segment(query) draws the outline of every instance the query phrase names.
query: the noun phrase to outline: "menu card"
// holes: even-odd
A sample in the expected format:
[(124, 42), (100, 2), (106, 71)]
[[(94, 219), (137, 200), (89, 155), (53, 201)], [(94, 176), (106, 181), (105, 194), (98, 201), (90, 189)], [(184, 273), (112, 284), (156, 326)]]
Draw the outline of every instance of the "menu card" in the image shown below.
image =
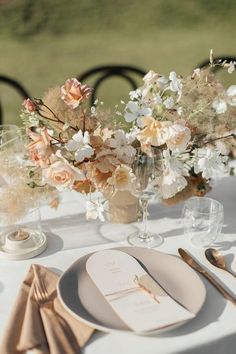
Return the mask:
[(195, 315), (183, 307), (170, 297), (160, 285), (149, 275), (135, 258), (122, 251), (114, 250), (104, 250), (95, 253), (89, 257), (86, 263), (86, 269), (89, 275), (112, 308), (116, 313), (130, 329), (136, 332), (143, 332), (157, 329), (193, 318)]

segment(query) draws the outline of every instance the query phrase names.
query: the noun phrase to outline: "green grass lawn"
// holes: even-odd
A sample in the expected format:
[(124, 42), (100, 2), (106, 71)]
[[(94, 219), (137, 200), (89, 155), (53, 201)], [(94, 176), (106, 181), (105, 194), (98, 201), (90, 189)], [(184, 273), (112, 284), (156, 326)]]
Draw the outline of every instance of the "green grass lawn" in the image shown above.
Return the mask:
[[(212, 21), (192, 26), (188, 22), (172, 27), (170, 23), (165, 27), (143, 27), (142, 23), (136, 24), (137, 31), (133, 30), (127, 30), (122, 27), (120, 31), (111, 27), (110, 31), (98, 26), (98, 30), (77, 32), (57, 33), (42, 32), (34, 36), (16, 37), (6, 33), (0, 36), (0, 74), (8, 75), (22, 82), (33, 97), (40, 97), (47, 88), (57, 85), (62, 85), (67, 78), (76, 76), (85, 70), (97, 65), (112, 64), (127, 64), (139, 66), (146, 70), (152, 69), (165, 74), (173, 70), (182, 75), (186, 75), (200, 62), (208, 57), (210, 48), (213, 48), (216, 55), (225, 54), (236, 54), (234, 43), (232, 21), (227, 23), (227, 19), (224, 19), (223, 26), (219, 26), (217, 22)], [(0, 95), (4, 110), (4, 123), (21, 123), (18, 117), (21, 106), (21, 100), (13, 91), (4, 85), (0, 85)], [(112, 106), (121, 99), (127, 99), (128, 86), (116, 78), (105, 84), (99, 93), (99, 98), (105, 101), (107, 106)], [(232, 75), (229, 80), (236, 79), (236, 75)], [(141, 21), (140, 15), (137, 20)]]

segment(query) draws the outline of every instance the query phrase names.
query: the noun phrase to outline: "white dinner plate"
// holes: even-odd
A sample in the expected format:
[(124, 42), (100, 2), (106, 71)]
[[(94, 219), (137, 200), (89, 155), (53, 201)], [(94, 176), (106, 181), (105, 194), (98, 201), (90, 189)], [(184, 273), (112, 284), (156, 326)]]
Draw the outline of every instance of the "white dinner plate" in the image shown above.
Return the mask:
[[(105, 299), (89, 276), (86, 270), (86, 262), (88, 258), (92, 253), (81, 257), (66, 270), (61, 276), (58, 283), (58, 295), (61, 302), (66, 309), (70, 312), (72, 316), (94, 328), (105, 332), (120, 331), (125, 331), (132, 332), (115, 313)], [(194, 314), (198, 313), (203, 305), (206, 295), (206, 290), (202, 281), (195, 271), (194, 271), (179, 258), (174, 256), (151, 249), (138, 247), (118, 247), (113, 249), (120, 250), (136, 258), (142, 264), (145, 269), (165, 290), (174, 299)], [(144, 334), (154, 333), (158, 333), (175, 328), (187, 321), (172, 325)]]

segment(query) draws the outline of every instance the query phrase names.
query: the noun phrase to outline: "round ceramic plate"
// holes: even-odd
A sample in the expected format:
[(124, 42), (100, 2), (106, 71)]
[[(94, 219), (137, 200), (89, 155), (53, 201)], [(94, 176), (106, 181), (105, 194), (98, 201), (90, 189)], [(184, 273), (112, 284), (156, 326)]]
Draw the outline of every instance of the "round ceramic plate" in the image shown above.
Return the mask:
[(5, 246), (5, 236), (3, 235), (0, 236), (0, 258), (2, 259), (15, 260), (23, 260), (35, 257), (41, 253), (46, 249), (47, 245), (47, 240), (46, 236), (43, 232), (37, 233), (35, 232), (33, 237), (32, 238), (33, 244), (29, 247), (15, 250), (9, 249)]
[[(115, 313), (95, 285), (86, 271), (86, 262), (91, 253), (80, 258), (65, 271), (60, 278), (58, 284), (58, 295), (61, 302), (66, 309), (70, 312), (72, 316), (94, 328), (105, 332), (120, 331), (125, 331), (132, 332), (121, 320)], [(166, 291), (174, 299), (190, 311), (195, 314), (199, 312), (205, 300), (206, 294), (205, 286), (195, 271), (194, 271), (179, 258), (174, 256), (151, 249), (138, 247), (119, 247), (114, 249), (120, 250), (136, 258), (142, 264), (145, 269)], [(147, 334), (154, 333), (158, 333), (175, 328), (186, 322), (171, 325), (165, 328), (146, 333)]]

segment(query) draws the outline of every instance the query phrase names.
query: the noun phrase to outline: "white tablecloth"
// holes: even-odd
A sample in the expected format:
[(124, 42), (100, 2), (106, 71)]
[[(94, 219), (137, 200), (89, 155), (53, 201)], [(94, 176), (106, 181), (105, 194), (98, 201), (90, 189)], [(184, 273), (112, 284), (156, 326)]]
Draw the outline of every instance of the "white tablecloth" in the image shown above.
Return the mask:
[[(78, 193), (64, 194), (62, 203), (57, 211), (52, 210), (46, 206), (42, 207), (43, 228), (48, 237), (48, 248), (44, 253), (33, 259), (22, 261), (12, 261), (0, 260), (0, 332), (2, 333), (12, 305), (15, 301), (16, 293), (29, 268), (31, 263), (38, 263), (61, 272), (67, 268), (80, 256), (93, 250), (105, 248), (121, 244), (126, 244), (126, 235), (141, 225), (137, 224), (127, 225), (103, 224), (98, 221), (86, 222), (84, 212), (84, 199)], [(118, 354), (122, 353), (131, 354), (142, 354), (187, 353), (196, 354), (205, 353), (212, 354), (236, 354), (236, 307), (226, 300), (208, 283), (203, 279), (207, 289), (207, 299), (201, 311), (195, 319), (175, 330), (151, 337), (144, 337), (121, 333), (104, 334), (97, 331), (83, 351), (87, 354)], [(180, 219), (182, 204), (169, 208), (157, 203), (152, 203), (150, 209), (149, 228), (162, 234), (165, 242), (157, 249), (172, 254), (176, 254), (179, 247), (186, 248), (202, 262), (213, 273), (225, 283), (236, 296), (236, 279), (220, 270), (218, 270), (206, 262), (203, 255), (204, 249), (195, 247), (188, 242), (182, 234), (182, 227)], [(217, 182), (209, 196), (222, 202), (225, 209), (225, 223), (222, 238), (216, 242), (216, 246), (225, 254), (228, 263), (236, 272), (236, 210), (236, 177), (227, 177)]]

